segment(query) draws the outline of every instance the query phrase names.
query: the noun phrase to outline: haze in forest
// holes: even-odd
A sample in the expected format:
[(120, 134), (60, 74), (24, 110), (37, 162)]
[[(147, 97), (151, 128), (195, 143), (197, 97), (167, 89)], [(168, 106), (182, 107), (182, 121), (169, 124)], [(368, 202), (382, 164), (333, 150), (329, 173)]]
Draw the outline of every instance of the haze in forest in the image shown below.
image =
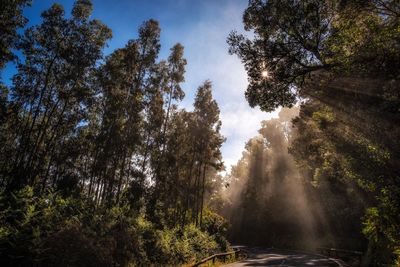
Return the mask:
[(280, 264), (299, 266), (321, 265), (378, 266), (399, 266), (400, 262), (400, 51), (400, 4), (398, 0), (304, 0), (138, 1), (62, 0), (60, 4), (50, 0), (4, 0), (0, 9), (0, 266), (83, 266), (88, 267), (131, 266), (195, 266), (217, 260), (239, 261), (232, 266)]

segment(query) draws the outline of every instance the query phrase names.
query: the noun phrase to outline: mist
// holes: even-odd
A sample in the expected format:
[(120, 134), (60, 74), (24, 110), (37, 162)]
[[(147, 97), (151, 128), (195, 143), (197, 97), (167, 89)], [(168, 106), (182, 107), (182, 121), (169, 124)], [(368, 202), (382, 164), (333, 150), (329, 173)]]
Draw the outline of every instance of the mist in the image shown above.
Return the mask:
[[(333, 247), (362, 248), (364, 239), (361, 235), (360, 222), (353, 219), (362, 217), (364, 205), (354, 199), (364, 200), (354, 183), (343, 181), (338, 188), (337, 183), (332, 183), (327, 176), (316, 181), (312, 173), (301, 161), (296, 161), (292, 150), (301, 144), (301, 134), (302, 128), (293, 125), (300, 116), (305, 116), (298, 106), (291, 108), (283, 108), (280, 112), (278, 118), (262, 121), (258, 134), (247, 142), (241, 158), (226, 177), (227, 184), (226, 188), (222, 193), (226, 203), (219, 212), (231, 223), (228, 235), (230, 241), (235, 244), (254, 245), (273, 247), (315, 250), (318, 247), (329, 246)], [(350, 221), (343, 220), (342, 212), (347, 212), (350, 206), (357, 207), (352, 210)]]
[(229, 203), (223, 212), (231, 224), (230, 237), (233, 243), (248, 243), (262, 245), (293, 247), (301, 246), (313, 247), (315, 236), (315, 216), (310, 207), (303, 180), (292, 156), (288, 153), (288, 149), (292, 135), (292, 129), (291, 120), (299, 114), (299, 107), (289, 109), (283, 108), (279, 114), (279, 118), (263, 121), (259, 130), (259, 134), (248, 141), (242, 157), (233, 168), (229, 176), (229, 185), (225, 193)]
[(301, 168), (295, 161), (293, 156), (289, 152), (292, 141), (298, 134), (291, 121), (299, 115), (300, 107), (290, 108), (284, 108), (279, 112), (279, 118), (262, 121), (258, 134), (247, 142), (241, 158), (228, 175), (228, 185), (224, 193), (227, 204), (221, 212), (227, 218), (231, 225), (229, 232), (230, 241), (236, 244), (242, 244), (289, 248), (304, 248), (312, 250), (332, 241), (331, 227), (321, 200), (322, 196), (332, 195), (329, 187), (315, 187)]

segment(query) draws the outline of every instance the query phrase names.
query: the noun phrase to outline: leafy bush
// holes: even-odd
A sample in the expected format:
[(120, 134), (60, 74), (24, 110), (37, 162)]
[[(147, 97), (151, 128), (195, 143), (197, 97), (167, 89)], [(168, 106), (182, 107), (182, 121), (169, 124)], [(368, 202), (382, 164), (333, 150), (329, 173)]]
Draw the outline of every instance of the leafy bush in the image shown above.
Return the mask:
[(170, 228), (166, 227), (159, 229), (158, 223), (153, 223), (146, 219), (145, 215), (131, 210), (128, 205), (116, 206), (109, 208), (96, 207), (92, 201), (81, 197), (65, 197), (61, 194), (50, 192), (39, 197), (34, 194), (33, 188), (26, 187), (11, 195), (1, 194), (0, 199), (1, 206), (0, 219), (0, 246), (1, 266), (30, 266), (34, 263), (38, 266), (119, 266), (168, 265), (175, 266), (183, 263), (195, 261), (228, 248), (228, 243), (224, 237), (227, 227), (226, 221), (218, 215), (205, 209), (201, 229), (193, 224), (188, 225), (183, 228), (179, 227)]
[(214, 239), (206, 232), (202, 231), (193, 224), (189, 224), (191, 225), (186, 226), (184, 230), (184, 237), (188, 242), (193, 254), (197, 260), (208, 256), (218, 251), (218, 245)]
[(228, 222), (221, 216), (216, 213), (211, 211), (207, 209), (206, 208), (203, 212), (204, 215), (202, 223), (201, 229), (205, 231), (212, 236), (217, 243), (221, 251), (227, 251), (229, 247), (229, 244), (225, 237), (228, 229)]
[[(398, 230), (399, 228), (399, 209), (398, 200), (400, 196), (400, 191), (393, 189), (389, 190), (383, 188), (379, 197), (380, 203), (377, 207), (372, 207), (368, 208), (364, 217), (364, 224), (363, 233), (370, 241), (369, 257), (374, 258), (373, 263), (377, 265), (382, 264), (380, 265), (386, 264), (389, 262), (394, 262), (394, 266), (399, 266), (400, 260), (400, 234)], [(392, 219), (397, 217), (397, 221)]]
[(40, 263), (41, 266), (58, 266), (62, 267), (73, 266), (91, 267), (102, 266), (112, 266), (112, 259), (104, 250), (101, 246), (96, 245), (95, 241), (84, 234), (80, 228), (76, 227), (68, 227), (53, 234), (46, 238), (41, 246), (39, 255)]

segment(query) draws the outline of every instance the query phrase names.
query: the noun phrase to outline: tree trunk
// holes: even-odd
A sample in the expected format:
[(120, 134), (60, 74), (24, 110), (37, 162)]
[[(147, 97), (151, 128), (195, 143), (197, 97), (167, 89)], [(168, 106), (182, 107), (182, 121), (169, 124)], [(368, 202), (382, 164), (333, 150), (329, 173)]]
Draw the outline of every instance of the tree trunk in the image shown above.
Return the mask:
[(203, 213), (204, 201), (205, 185), (205, 179), (207, 166), (204, 162), (203, 171), (202, 184), (202, 188), (201, 201), (200, 218), (200, 228), (202, 225), (202, 219)]

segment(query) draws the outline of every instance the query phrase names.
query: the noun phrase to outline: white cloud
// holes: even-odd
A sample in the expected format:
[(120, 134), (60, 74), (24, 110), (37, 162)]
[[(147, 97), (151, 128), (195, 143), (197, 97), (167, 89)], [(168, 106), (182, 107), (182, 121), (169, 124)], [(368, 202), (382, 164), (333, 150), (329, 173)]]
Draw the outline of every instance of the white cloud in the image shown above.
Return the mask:
[(180, 28), (179, 32), (174, 32), (174, 29), (169, 29), (166, 34), (170, 36), (179, 36), (178, 38), (185, 47), (185, 55), (188, 61), (186, 76), (186, 82), (184, 86), (187, 96), (181, 106), (190, 110), (192, 105), (195, 92), (197, 88), (204, 80), (209, 79), (213, 82), (213, 93), (220, 107), (222, 124), (222, 133), (227, 139), (222, 148), (223, 157), (228, 171), (231, 165), (236, 163), (242, 154), (246, 141), (257, 134), (261, 121), (278, 115), (275, 113), (268, 113), (262, 112), (257, 108), (254, 109), (250, 108), (244, 96), (247, 85), (247, 76), (243, 66), (237, 56), (228, 54), (228, 47), (226, 39), (231, 30), (239, 30), (243, 28), (241, 18), (246, 5), (235, 3), (225, 3), (224, 6), (207, 6), (203, 17), (191, 27)]
[(231, 166), (236, 163), (239, 158), (240, 160), (245, 143), (251, 138), (257, 135), (260, 127), (260, 122), (271, 118), (272, 117), (277, 117), (278, 112), (268, 113), (263, 112), (256, 108), (252, 110), (244, 100), (237, 104), (227, 104), (221, 107), (221, 119), (223, 124), (222, 129), (222, 134), (227, 137), (227, 141), (223, 146), (222, 150), (226, 167), (229, 170)]

